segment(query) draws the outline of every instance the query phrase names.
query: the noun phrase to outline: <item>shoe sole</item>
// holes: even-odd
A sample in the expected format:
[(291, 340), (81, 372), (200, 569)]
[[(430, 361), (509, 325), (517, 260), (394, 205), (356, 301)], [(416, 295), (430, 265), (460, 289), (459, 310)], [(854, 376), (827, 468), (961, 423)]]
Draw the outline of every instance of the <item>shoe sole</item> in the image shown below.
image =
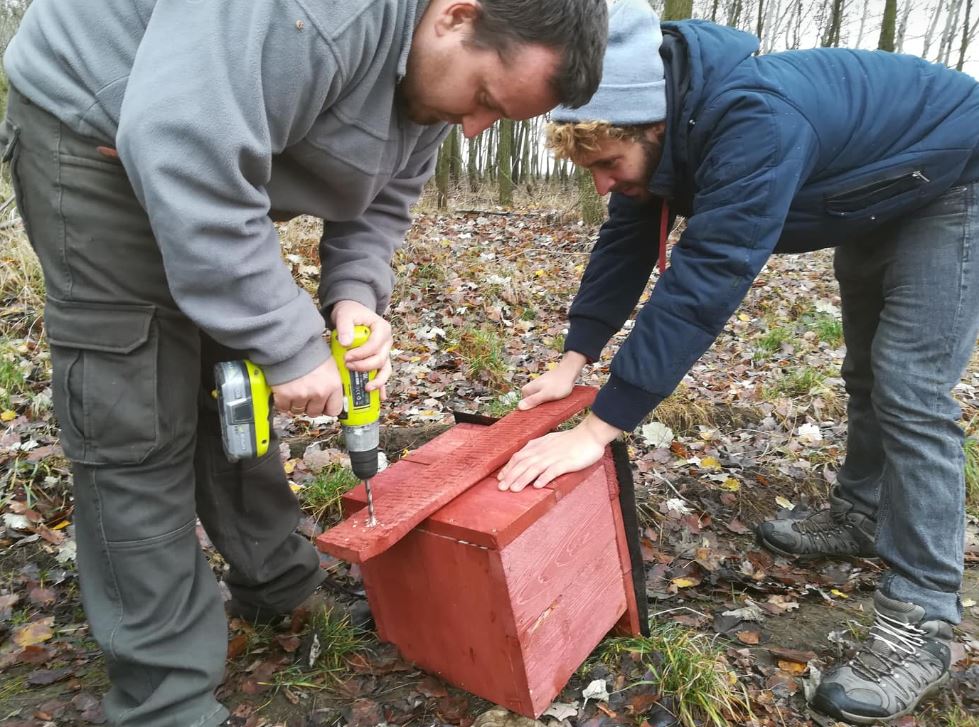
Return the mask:
[(761, 546), (775, 553), (794, 560), (805, 561), (823, 559), (827, 558), (834, 559), (861, 558), (865, 559), (870, 558), (878, 558), (876, 554), (871, 555), (855, 554), (830, 554), (826, 553), (806, 554), (799, 554), (784, 550), (776, 546), (764, 538), (764, 536), (756, 532), (756, 543)]
[(886, 724), (907, 715), (916, 710), (918, 706), (922, 701), (936, 692), (946, 685), (950, 677), (950, 672), (945, 672), (942, 677), (929, 687), (910, 705), (904, 710), (885, 717), (868, 717), (847, 712), (839, 709), (839, 716), (833, 715), (825, 715), (831, 718), (845, 720), (854, 724), (865, 725), (877, 725)]

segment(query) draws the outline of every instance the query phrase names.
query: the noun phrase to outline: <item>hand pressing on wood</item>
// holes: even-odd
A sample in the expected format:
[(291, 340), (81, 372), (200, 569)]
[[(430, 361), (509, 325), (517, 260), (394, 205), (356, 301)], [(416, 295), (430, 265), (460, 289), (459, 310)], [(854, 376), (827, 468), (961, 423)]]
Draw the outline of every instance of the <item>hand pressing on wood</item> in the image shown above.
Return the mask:
[(530, 382), (520, 389), (523, 397), (516, 407), (521, 410), (529, 410), (540, 404), (566, 397), (570, 394), (579, 375), (587, 362), (586, 358), (580, 353), (573, 351), (567, 351), (556, 367)]
[(531, 441), (515, 454), (498, 474), (499, 489), (519, 492), (529, 484), (540, 489), (560, 475), (581, 470), (600, 460), (608, 443), (614, 440), (622, 431), (589, 413), (579, 425), (570, 430), (551, 433)]

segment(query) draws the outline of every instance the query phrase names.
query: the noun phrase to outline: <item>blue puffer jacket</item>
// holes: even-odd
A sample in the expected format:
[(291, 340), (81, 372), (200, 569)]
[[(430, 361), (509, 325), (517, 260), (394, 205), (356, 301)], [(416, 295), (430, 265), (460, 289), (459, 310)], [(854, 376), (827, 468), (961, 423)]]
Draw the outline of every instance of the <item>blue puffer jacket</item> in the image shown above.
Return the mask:
[[(670, 261), (613, 362), (610, 377), (592, 408), (601, 419), (629, 431), (666, 396), (716, 338), (772, 252), (801, 252), (856, 241), (931, 201), (951, 187), (979, 179), (979, 85), (970, 76), (909, 56), (870, 51), (818, 49), (753, 56), (759, 44), (752, 35), (702, 21), (663, 24), (668, 117), (662, 160), (648, 188), (689, 219)], [(566, 350), (578, 351), (593, 360), (634, 309), (657, 259), (660, 202), (641, 204), (615, 194), (571, 310)]]

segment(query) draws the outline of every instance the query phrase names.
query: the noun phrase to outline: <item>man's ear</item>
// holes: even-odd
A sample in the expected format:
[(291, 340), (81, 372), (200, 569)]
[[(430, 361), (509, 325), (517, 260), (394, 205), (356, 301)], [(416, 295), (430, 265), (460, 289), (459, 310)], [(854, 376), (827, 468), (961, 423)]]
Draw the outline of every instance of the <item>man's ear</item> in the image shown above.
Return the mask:
[(434, 27), (437, 34), (441, 35), (453, 32), (469, 32), (480, 13), (480, 3), (476, 0), (447, 0), (438, 11)]

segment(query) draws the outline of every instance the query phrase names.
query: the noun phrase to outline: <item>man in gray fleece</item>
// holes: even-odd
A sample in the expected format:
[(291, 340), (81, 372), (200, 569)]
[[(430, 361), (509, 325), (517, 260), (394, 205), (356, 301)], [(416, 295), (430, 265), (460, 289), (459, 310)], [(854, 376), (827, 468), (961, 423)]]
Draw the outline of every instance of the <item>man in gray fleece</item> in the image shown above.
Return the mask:
[[(195, 514), (229, 565), (225, 578), (237, 614), (254, 618), (289, 613), (321, 584), (317, 553), (295, 530), (299, 512), (280, 464), (275, 441), (263, 459), (231, 465), (222, 452), (214, 404), (209, 395), (213, 363), (247, 356), (264, 369), (279, 409), (312, 415), (340, 413), (340, 381), (323, 335), (327, 320), (348, 343), (355, 323), (371, 327), (371, 342), (349, 355), (351, 369), (379, 369), (378, 387), (389, 375), (390, 326), (382, 319), (393, 285), (389, 262), (409, 225), (409, 210), (432, 171), (434, 155), (450, 123), (459, 123), (470, 137), (504, 116), (519, 119), (541, 114), (557, 104), (582, 105), (598, 86), (606, 32), (606, 0), (364, 0), (357, 2), (330, 0), (35, 0), (3, 59), (12, 84), (3, 146), (27, 232), (43, 266), (47, 297), (45, 323), (51, 347), (54, 399), (64, 451), (73, 464), (79, 573), (85, 610), (106, 658), (112, 685), (104, 704), (110, 723), (146, 727), (212, 727), (229, 716), (213, 693), (223, 674), (228, 629), (220, 592), (197, 543)], [(311, 213), (327, 221), (321, 243), (322, 273), (318, 306), (294, 281), (281, 255), (273, 220)]]

